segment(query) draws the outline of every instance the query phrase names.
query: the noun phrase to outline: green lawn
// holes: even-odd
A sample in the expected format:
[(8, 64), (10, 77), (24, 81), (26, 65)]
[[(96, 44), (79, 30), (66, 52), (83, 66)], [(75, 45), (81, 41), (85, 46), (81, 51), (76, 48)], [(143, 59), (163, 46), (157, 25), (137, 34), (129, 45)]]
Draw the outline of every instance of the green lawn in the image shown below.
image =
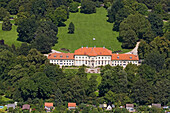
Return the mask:
[[(117, 39), (117, 38), (119, 34), (120, 33), (112, 31), (113, 23), (111, 23), (107, 22), (107, 16), (106, 18), (107, 13), (106, 9), (102, 8), (97, 8), (97, 13), (92, 14), (74, 13), (70, 13), (70, 18), (65, 22), (66, 26), (64, 27), (59, 27), (58, 38), (59, 36), (58, 42), (53, 48), (53, 49), (61, 51), (60, 49), (62, 48), (66, 48), (70, 50), (72, 52), (82, 46), (86, 47), (86, 46), (90, 47), (94, 47), (94, 46), (98, 47), (102, 47), (104, 46), (109, 49), (112, 50), (116, 51), (117, 50), (121, 50), (124, 52), (131, 51), (127, 49), (126, 50), (121, 48), (121, 44)], [(2, 23), (0, 23), (0, 39), (4, 39), (6, 44), (10, 45), (15, 44), (16, 48), (17, 47), (21, 45), (21, 42), (17, 41), (17, 32), (16, 30), (17, 28), (18, 27), (13, 25), (13, 29), (10, 31), (2, 31)], [(73, 22), (75, 26), (75, 33), (73, 34), (68, 34), (68, 26), (70, 22)], [(93, 41), (93, 39), (94, 38), (97, 40)], [(11, 21), (13, 23), (14, 23), (12, 19)]]
[[(17, 41), (17, 30), (16, 32), (17, 26), (13, 25), (12, 28), (12, 30), (10, 31), (2, 31), (2, 23), (0, 23), (0, 41), (1, 39), (5, 40), (5, 44), (10, 45), (14, 44), (17, 48), (18, 47), (21, 45), (21, 42)], [(13, 21), (12, 22), (13, 24)]]
[(92, 75), (98, 76), (97, 77), (96, 81), (98, 82), (98, 85), (100, 85), (102, 78), (100, 74), (96, 73), (88, 73), (87, 75), (88, 81), (90, 79)]
[[(112, 50), (122, 50), (121, 45), (120, 41), (119, 43), (116, 37), (118, 37), (118, 32), (114, 32), (112, 31), (113, 23), (111, 23), (107, 22), (107, 16), (106, 18), (107, 12), (104, 8), (97, 8), (97, 13), (91, 14), (75, 13), (70, 13), (70, 15), (69, 19), (65, 22), (66, 26), (64, 27), (59, 27), (59, 31), (58, 36), (59, 37), (58, 42), (52, 49), (59, 50), (62, 48), (66, 48), (70, 50), (72, 52), (82, 46), (86, 47), (86, 46), (90, 47), (94, 47), (94, 46), (98, 47), (102, 47), (104, 46), (109, 49)], [(73, 34), (68, 34), (68, 26), (70, 22), (74, 22), (73, 23), (75, 26), (75, 33)], [(123, 52), (126, 52), (130, 50), (128, 50), (123, 50)], [(97, 40), (93, 41), (93, 39), (94, 38)]]

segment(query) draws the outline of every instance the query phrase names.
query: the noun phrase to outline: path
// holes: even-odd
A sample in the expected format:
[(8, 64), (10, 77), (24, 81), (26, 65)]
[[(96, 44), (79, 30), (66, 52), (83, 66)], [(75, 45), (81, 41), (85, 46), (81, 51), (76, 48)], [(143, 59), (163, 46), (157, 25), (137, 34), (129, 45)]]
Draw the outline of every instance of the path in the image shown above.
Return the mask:
[(131, 54), (138, 55), (138, 47), (140, 43), (141, 42), (137, 42), (136, 47), (131, 51), (124, 54)]

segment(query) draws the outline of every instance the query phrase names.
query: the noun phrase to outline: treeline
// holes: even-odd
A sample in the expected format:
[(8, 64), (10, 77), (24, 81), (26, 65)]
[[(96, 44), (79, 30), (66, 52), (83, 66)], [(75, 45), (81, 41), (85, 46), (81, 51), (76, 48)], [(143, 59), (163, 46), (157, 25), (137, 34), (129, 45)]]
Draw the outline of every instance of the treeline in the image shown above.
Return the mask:
[(114, 22), (113, 26), (113, 30), (115, 31), (119, 31), (119, 35), (118, 40), (122, 42), (122, 48), (130, 49), (135, 47), (137, 41), (144, 40), (148, 43), (149, 43), (154, 40), (154, 38), (158, 36), (162, 37), (163, 36), (169, 40), (169, 33), (170, 35), (169, 28), (169, 23), (166, 22), (164, 26), (163, 20), (169, 21), (170, 15), (169, 17), (168, 11), (170, 10), (168, 6), (168, 1), (160, 0), (151, 1), (151, 0), (144, 1), (128, 0), (114, 0), (111, 6), (107, 8), (108, 12), (108, 22)]
[[(101, 71), (102, 80), (100, 86), (96, 80), (96, 76), (91, 76), (88, 81), (87, 75), (84, 67), (79, 68), (78, 72), (76, 71), (69, 71), (65, 72), (58, 66), (50, 64), (46, 57), (39, 52), (35, 49), (29, 49), (29, 45), (24, 44), (20, 48), (10, 47), (6, 45), (0, 45), (0, 56), (0, 90), (1, 94), (13, 99), (21, 104), (26, 103), (32, 104), (36, 104), (43, 101), (40, 100), (53, 102), (57, 105), (64, 105), (68, 102), (76, 102), (78, 105), (82, 103), (86, 103), (91, 104), (98, 105), (105, 102), (111, 102), (118, 106), (123, 105), (127, 103), (135, 103), (141, 105), (145, 105), (153, 103), (160, 103), (163, 105), (169, 105), (170, 93), (169, 91), (170, 83), (169, 73), (170, 74), (169, 58), (165, 58), (163, 55), (158, 52), (154, 52), (148, 53), (143, 64), (139, 66), (128, 64), (126, 68), (120, 67), (121, 66), (112, 67), (108, 65), (102, 68)], [(96, 91), (99, 91), (99, 95), (96, 94)]]

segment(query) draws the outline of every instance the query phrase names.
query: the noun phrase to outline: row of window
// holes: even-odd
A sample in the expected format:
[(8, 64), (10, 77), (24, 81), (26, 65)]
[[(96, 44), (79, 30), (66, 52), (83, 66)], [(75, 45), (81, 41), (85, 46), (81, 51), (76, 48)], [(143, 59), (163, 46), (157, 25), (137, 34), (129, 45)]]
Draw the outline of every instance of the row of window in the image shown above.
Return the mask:
[(52, 64), (63, 65), (74, 65), (74, 63), (54, 63)]
[[(94, 57), (96, 58), (91, 58), (94, 59), (110, 59), (110, 57)], [(79, 56), (74, 57), (77, 58), (82, 59), (86, 58), (86, 59), (90, 57), (85, 57), (81, 56), (77, 57)]]
[(112, 61), (112, 63), (137, 63), (137, 61)]
[(51, 62), (60, 62), (58, 61), (63, 62), (75, 62), (72, 60), (51, 60)]

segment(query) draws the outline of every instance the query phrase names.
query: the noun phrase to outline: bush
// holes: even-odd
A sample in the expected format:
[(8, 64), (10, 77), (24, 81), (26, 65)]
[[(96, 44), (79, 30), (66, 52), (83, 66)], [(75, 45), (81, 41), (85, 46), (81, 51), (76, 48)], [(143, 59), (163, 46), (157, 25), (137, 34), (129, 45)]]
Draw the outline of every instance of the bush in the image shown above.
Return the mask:
[(79, 4), (78, 2), (74, 2), (70, 4), (69, 11), (73, 13), (78, 12), (78, 8)]

